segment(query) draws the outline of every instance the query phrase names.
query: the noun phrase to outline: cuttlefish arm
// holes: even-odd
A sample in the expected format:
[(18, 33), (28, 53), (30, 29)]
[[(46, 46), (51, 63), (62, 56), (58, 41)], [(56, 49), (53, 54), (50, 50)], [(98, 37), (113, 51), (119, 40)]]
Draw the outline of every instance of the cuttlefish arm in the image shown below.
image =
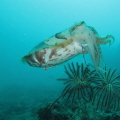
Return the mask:
[(115, 39), (112, 35), (108, 35), (104, 37), (99, 37), (97, 40), (98, 44), (104, 45), (109, 43), (109, 45), (110, 45), (114, 43)]
[(87, 43), (89, 44), (82, 44), (82, 47), (89, 53), (94, 64), (95, 69), (98, 70), (100, 65), (100, 59), (102, 56), (101, 49), (100, 51), (100, 46), (98, 45), (96, 45), (92, 43)]
[(104, 60), (100, 46), (100, 45), (104, 45), (109, 44), (110, 45), (114, 43), (115, 39), (112, 35), (108, 35), (104, 37), (98, 37), (97, 40), (96, 45), (95, 43), (92, 45), (90, 46), (93, 47), (93, 53), (92, 54), (90, 53), (91, 56), (95, 66), (96, 70), (101, 70), (100, 66), (101, 68), (100, 64), (100, 60), (101, 58), (104, 63)]

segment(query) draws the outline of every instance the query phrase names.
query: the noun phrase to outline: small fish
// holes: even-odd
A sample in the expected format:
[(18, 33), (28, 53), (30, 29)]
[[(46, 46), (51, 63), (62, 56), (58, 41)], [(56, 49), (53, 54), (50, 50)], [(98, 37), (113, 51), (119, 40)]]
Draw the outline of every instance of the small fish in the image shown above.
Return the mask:
[(27, 62), (30, 66), (39, 67), (41, 67), (45, 69), (46, 70), (52, 67), (54, 67), (71, 59), (76, 56), (80, 54), (84, 54), (89, 53), (96, 69), (100, 66), (100, 58), (102, 57), (102, 53), (100, 47), (100, 45), (103, 45), (109, 43), (114, 40), (114, 37), (112, 35), (108, 35), (105, 37), (99, 37), (98, 33), (96, 31), (93, 27), (87, 26), (85, 22), (83, 21), (73, 25), (73, 26), (59, 33), (57, 33), (51, 37), (45, 40), (38, 45), (30, 51), (28, 55), (25, 55), (22, 59), (23, 62)]

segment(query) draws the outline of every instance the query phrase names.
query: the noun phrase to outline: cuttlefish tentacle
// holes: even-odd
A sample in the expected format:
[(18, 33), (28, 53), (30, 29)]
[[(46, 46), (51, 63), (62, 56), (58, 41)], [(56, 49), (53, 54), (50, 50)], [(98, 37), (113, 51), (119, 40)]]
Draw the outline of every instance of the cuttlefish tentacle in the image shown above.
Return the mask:
[(112, 43), (116, 40), (115, 39), (112, 35), (108, 35), (104, 37), (99, 37), (98, 41), (97, 39), (98, 44), (104, 45), (109, 43), (109, 45), (114, 44)]
[[(104, 37), (101, 37), (97, 38), (97, 43), (98, 49), (94, 51), (96, 52), (94, 52), (95, 56), (96, 63), (99, 67), (100, 61), (101, 58), (104, 63), (104, 60), (100, 46), (101, 45), (110, 44), (108, 45), (114, 44), (112, 43), (116, 40), (115, 39), (112, 35), (108, 35)], [(95, 48), (95, 47), (94, 46), (94, 48)]]

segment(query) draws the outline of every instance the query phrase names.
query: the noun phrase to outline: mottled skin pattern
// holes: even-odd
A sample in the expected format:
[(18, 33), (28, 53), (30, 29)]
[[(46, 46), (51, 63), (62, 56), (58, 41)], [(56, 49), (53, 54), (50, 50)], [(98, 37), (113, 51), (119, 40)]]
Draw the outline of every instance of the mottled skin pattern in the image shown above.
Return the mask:
[(108, 43), (112, 44), (111, 43), (114, 39), (115, 38), (111, 35), (107, 35), (106, 37), (100, 37), (94, 28), (86, 25), (85, 22), (82, 21), (63, 31), (59, 33), (58, 33), (51, 37), (47, 39), (31, 50), (30, 53), (22, 58), (23, 61), (28, 63), (31, 66), (39, 67), (43, 67), (45, 69), (56, 66), (67, 61), (76, 56), (79, 54), (84, 54), (89, 53), (93, 61), (95, 68), (99, 67), (100, 61), (101, 56), (102, 58), (101, 48), (100, 50), (100, 45), (104, 45)]

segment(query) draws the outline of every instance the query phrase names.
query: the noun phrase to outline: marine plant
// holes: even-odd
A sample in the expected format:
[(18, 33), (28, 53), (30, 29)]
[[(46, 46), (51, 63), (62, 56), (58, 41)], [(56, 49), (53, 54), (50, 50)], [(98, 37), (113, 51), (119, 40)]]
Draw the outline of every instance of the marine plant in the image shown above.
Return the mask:
[(94, 87), (94, 92), (92, 101), (93, 103), (96, 107), (96, 109), (103, 110), (108, 110), (108, 109), (115, 112), (118, 110), (120, 110), (120, 78), (119, 80), (120, 76), (120, 75), (115, 75), (116, 69), (112, 70), (110, 67), (107, 71), (106, 65), (104, 68), (104, 73), (103, 71), (99, 71), (98, 70), (97, 75), (95, 80), (97, 81), (95, 86)]
[(105, 67), (103, 69), (98, 71), (92, 70), (91, 69), (89, 65), (83, 65), (83, 62), (80, 66), (77, 62), (76, 65), (73, 63), (69, 64), (68, 63), (68, 67), (65, 66), (65, 72), (68, 76), (68, 78), (57, 79), (65, 81), (64, 84), (66, 85), (62, 93), (62, 98), (67, 97), (67, 100), (72, 100), (72, 104), (75, 100), (79, 99), (83, 99), (87, 102), (89, 102), (93, 104), (97, 111), (98, 110), (104, 111), (108, 110), (116, 112), (116, 111), (120, 110), (120, 79), (119, 81), (120, 75), (115, 75), (116, 69), (112, 70), (111, 68), (107, 69), (106, 64)]
[[(65, 87), (63, 90), (62, 94), (51, 104), (41, 112), (41, 115), (39, 112), (39, 116), (40, 120), (45, 120), (44, 118), (45, 115), (49, 116), (49, 114), (50, 114), (55, 117), (54, 113), (53, 115), (53, 111), (55, 112), (56, 116), (56, 117), (60, 117), (60, 118), (64, 116), (65, 119), (72, 120), (70, 119), (74, 116), (74, 120), (77, 120), (81, 118), (81, 120), (93, 120), (95, 117), (95, 115), (100, 115), (101, 117), (103, 116), (104, 119), (107, 120), (107, 118), (111, 118), (111, 120), (115, 120), (114, 119), (117, 115), (117, 114), (120, 110), (120, 80), (119, 82), (120, 75), (115, 75), (116, 69), (112, 70), (111, 68), (109, 69), (106, 68), (106, 66), (101, 70), (97, 71), (93, 69), (91, 69), (90, 65), (84, 65), (83, 62), (80, 66), (77, 62), (76, 64), (72, 63), (64, 67), (65, 69), (65, 73), (67, 74), (67, 78), (61, 78), (57, 80), (64, 81)], [(74, 113), (70, 114), (69, 112), (65, 114), (63, 114), (59, 108), (59, 114), (54, 111), (58, 108), (54, 109), (55, 104), (61, 99), (63, 103), (67, 101), (66, 107), (68, 104), (69, 106), (71, 102), (72, 104), (72, 110), (75, 109)], [(95, 111), (89, 115), (88, 114), (91, 110), (90, 111), (88, 106), (93, 107), (93, 111)], [(76, 101), (80, 101), (77, 103), (77, 107), (79, 102), (79, 108), (73, 107), (76, 106)], [(62, 107), (62, 111), (66, 110), (66, 108), (61, 106), (61, 104), (58, 104)], [(84, 101), (84, 107), (81, 103), (80, 105), (81, 101)], [(97, 111), (101, 113), (103, 114), (101, 116)], [(88, 116), (86, 119), (85, 116)], [(76, 115), (75, 117), (74, 115), (75, 113)], [(92, 114), (92, 118), (90, 118), (91, 116)], [(68, 117), (68, 116), (72, 116), (72, 117)], [(52, 119), (55, 120), (57, 119)], [(87, 110), (86, 108), (87, 106)]]
[(92, 88), (90, 84), (91, 80), (95, 79), (94, 78), (94, 76), (93, 78), (95, 70), (93, 70), (91, 71), (89, 67), (90, 66), (86, 66), (82, 63), (80, 66), (77, 62), (75, 66), (73, 62), (70, 65), (69, 63), (67, 68), (65, 65), (64, 69), (65, 67), (65, 72), (68, 76), (68, 78), (62, 78), (57, 80), (61, 80), (66, 82), (63, 83), (66, 85), (62, 93), (62, 98), (67, 97), (67, 101), (68, 100), (70, 99), (72, 102), (72, 103), (77, 99), (83, 99), (88, 102), (90, 102), (90, 101), (92, 97), (92, 92), (93, 92)]

